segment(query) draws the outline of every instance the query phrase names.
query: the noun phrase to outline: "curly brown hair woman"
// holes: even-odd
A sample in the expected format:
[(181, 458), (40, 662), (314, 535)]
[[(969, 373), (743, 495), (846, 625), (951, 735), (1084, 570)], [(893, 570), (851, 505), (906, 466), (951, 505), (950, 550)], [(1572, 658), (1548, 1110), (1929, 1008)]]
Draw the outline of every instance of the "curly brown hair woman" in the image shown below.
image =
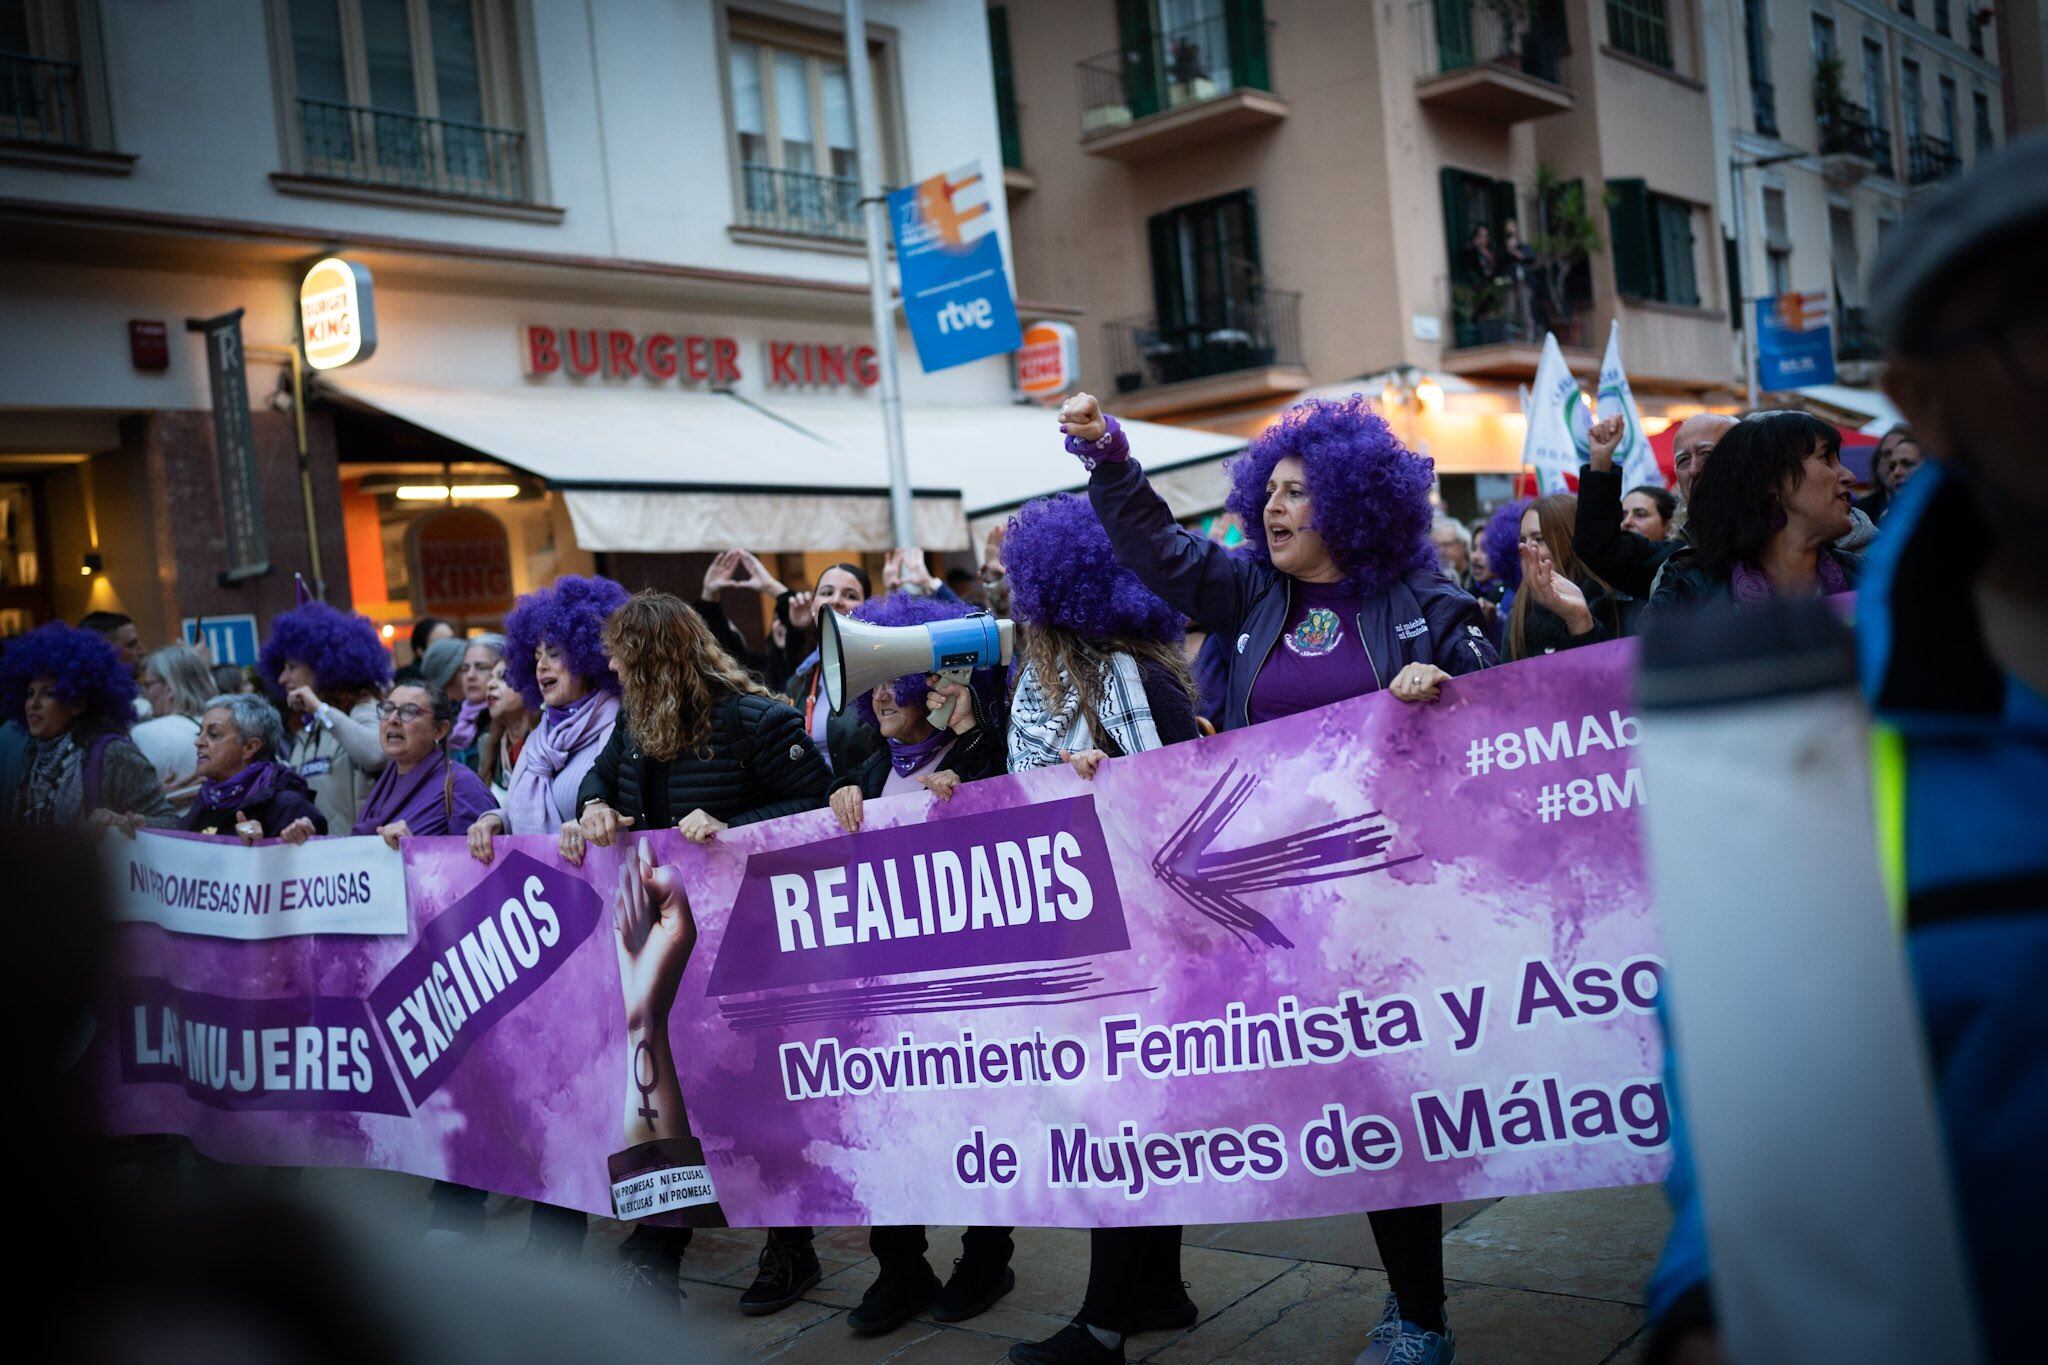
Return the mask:
[[(674, 826), (693, 842), (709, 842), (731, 827), (825, 806), (829, 774), (796, 709), (765, 691), (718, 643), (701, 617), (679, 597), (642, 591), (614, 610), (603, 629), (604, 648), (623, 690), (619, 720), (578, 793), (579, 817), (561, 825), (559, 848), (565, 860), (580, 866), (586, 844), (611, 845), (624, 833)], [(759, 1315), (785, 1307), (818, 1281), (821, 1272), (808, 1228), (771, 1229), (756, 1281), (741, 1296), (742, 1311)], [(689, 1230), (640, 1227), (621, 1249), (622, 1258), (671, 1295)]]

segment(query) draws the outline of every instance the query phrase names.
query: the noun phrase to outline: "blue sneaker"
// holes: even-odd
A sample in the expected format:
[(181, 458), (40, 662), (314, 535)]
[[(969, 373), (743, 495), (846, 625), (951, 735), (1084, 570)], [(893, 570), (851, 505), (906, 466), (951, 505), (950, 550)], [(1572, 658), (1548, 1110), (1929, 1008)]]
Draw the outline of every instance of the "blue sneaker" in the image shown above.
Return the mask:
[(1382, 1318), (1369, 1335), (1367, 1347), (1355, 1360), (1354, 1365), (1453, 1365), (1456, 1360), (1454, 1338), (1447, 1324), (1443, 1333), (1425, 1332), (1414, 1323), (1401, 1318), (1396, 1297), (1390, 1293), (1385, 1300)]

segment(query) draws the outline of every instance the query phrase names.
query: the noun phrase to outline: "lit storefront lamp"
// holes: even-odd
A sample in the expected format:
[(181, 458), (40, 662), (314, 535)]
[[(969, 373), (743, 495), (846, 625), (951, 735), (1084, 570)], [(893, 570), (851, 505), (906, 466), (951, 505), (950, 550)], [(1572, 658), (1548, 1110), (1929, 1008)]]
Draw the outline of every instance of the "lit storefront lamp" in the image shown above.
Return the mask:
[(90, 577), (102, 571), (104, 566), (102, 554), (95, 552), (87, 552), (83, 555), (80, 571), (81, 576)]
[(516, 499), (521, 494), (518, 484), (477, 484), (448, 486), (442, 485), (401, 485), (394, 490), (394, 497), (401, 501), (488, 501)]

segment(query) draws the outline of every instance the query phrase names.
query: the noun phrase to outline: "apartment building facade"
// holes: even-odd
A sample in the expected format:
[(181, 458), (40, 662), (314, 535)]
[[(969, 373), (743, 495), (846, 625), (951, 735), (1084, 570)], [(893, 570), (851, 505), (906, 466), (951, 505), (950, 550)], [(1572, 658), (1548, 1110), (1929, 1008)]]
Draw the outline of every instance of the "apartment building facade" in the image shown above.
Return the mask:
[(2004, 17), (1964, 0), (1740, 0), (1717, 8), (1710, 40), (1717, 152), (1734, 169), (1723, 203), (1724, 231), (1744, 244), (1738, 274), (1751, 298), (1795, 291), (1826, 293), (1832, 304), (1838, 385), (1820, 398), (1844, 419), (1891, 411), (1874, 389), (1880, 354), (1865, 315), (1869, 271), (1895, 226), (1918, 199), (2005, 143), (2007, 102), (1996, 26)]
[[(1081, 305), (1083, 379), (1119, 412), (1251, 434), (1301, 394), (1362, 389), (1379, 398), (1406, 439), (1436, 458), (1452, 506), (1472, 496), (1468, 476), (1514, 474), (1523, 442), (1519, 388), (1532, 378), (1544, 332), (1557, 334), (1575, 371), (1591, 377), (1615, 322), (1636, 391), (1653, 425), (1734, 402), (1738, 370), (1717, 212), (1724, 174), (1710, 137), (1706, 21), (1696, 0), (1394, 0), (1368, 5), (1339, 0), (1012, 0), (989, 8), (1004, 124), (1021, 289)], [(1532, 253), (1517, 266), (1498, 250), (1511, 223)]]
[[(709, 551), (736, 543), (776, 553), (793, 581), (815, 559), (883, 551), (891, 543), (846, 43), (837, 0), (188, 0), (0, 0), (0, 561), (0, 634), (103, 606), (128, 611), (157, 640), (191, 617), (268, 616), (293, 602), (292, 573), (323, 580), (327, 598), (400, 625), (423, 610), (423, 523), (461, 496), (488, 546), (443, 548), (489, 559), (499, 596), (593, 567), (693, 594)], [(938, 0), (868, 0), (866, 41), (887, 184), (1000, 160), (987, 26), (980, 8)], [(966, 550), (966, 477), (949, 467), (970, 435), (996, 456), (1006, 438), (1047, 446), (1042, 413), (1016, 406), (1008, 360), (999, 357), (924, 376), (901, 336), (920, 531), (932, 549)], [(202, 340), (186, 324), (242, 309), (255, 480), (237, 514), (259, 522), (270, 572), (224, 583), (226, 495)], [(336, 254), (370, 271), (379, 339), (367, 361), (303, 378), (307, 402), (295, 411), (290, 357), (308, 265)], [(987, 211), (1007, 244), (1004, 196), (995, 191)], [(496, 609), (471, 603), (467, 623), (490, 624)]]

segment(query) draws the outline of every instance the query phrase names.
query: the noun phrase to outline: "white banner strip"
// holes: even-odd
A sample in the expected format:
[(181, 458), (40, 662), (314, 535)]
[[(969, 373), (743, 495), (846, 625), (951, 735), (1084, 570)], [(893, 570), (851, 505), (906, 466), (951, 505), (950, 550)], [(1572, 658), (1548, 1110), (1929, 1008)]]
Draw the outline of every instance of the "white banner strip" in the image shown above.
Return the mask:
[(405, 935), (410, 925), (402, 855), (374, 836), (316, 839), (302, 846), (266, 844), (247, 849), (238, 843), (144, 833), (129, 841), (110, 835), (116, 920), (154, 924), (173, 932), (240, 940), (262, 940), (317, 934), (352, 935)]
[(702, 1165), (669, 1167), (645, 1172), (612, 1184), (612, 1199), (616, 1217), (623, 1220), (643, 1218), (682, 1208), (716, 1203), (717, 1197), (708, 1169)]

